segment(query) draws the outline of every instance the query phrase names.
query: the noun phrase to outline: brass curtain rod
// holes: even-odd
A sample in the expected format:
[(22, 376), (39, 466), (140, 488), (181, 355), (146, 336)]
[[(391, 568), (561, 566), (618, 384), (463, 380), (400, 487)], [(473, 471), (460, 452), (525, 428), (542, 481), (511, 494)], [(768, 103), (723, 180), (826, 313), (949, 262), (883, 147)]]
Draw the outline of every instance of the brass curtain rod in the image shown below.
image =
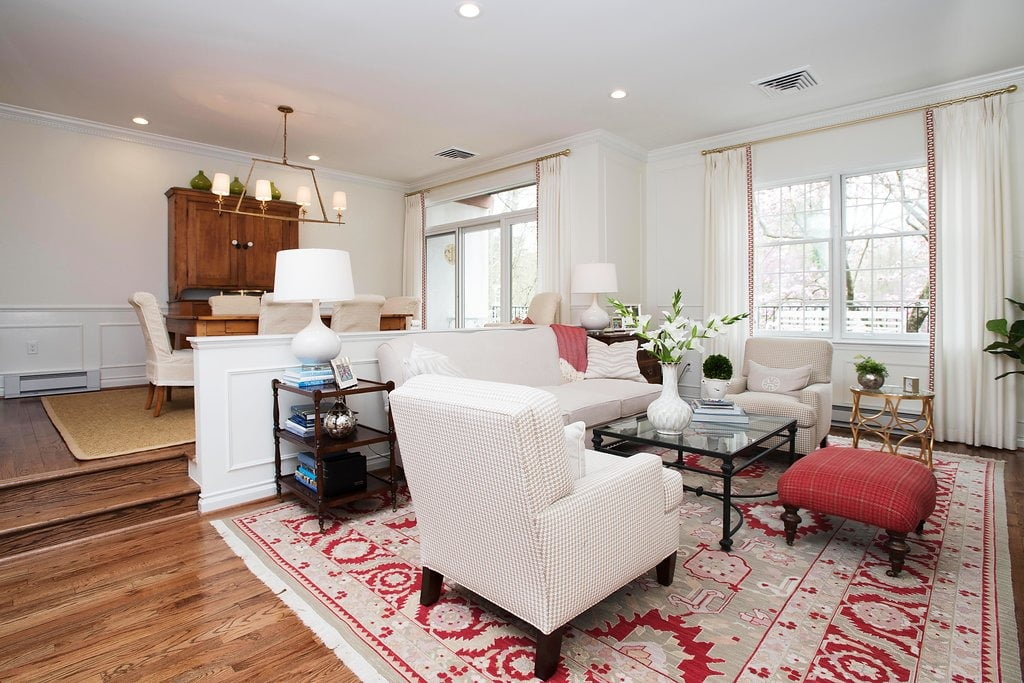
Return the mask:
[(529, 160), (509, 165), (501, 168), (479, 173), (463, 178), (442, 183), (413, 192), (407, 193), (403, 196), (408, 197), (423, 193), (426, 193), (438, 188), (457, 183), (500, 172), (523, 165), (535, 163), (545, 160), (561, 156), (568, 156), (572, 153), (570, 149), (564, 149), (560, 151)]
[(781, 140), (867, 122), (884, 119), (909, 113), (951, 105), (978, 99), (982, 99), (1001, 94), (1013, 93), (1018, 89), (1016, 85), (1011, 85), (1004, 88), (934, 103), (866, 117), (862, 118), (764, 138), (757, 140), (706, 150), (702, 150), (701, 154), (705, 155), (723, 152), (748, 146)]

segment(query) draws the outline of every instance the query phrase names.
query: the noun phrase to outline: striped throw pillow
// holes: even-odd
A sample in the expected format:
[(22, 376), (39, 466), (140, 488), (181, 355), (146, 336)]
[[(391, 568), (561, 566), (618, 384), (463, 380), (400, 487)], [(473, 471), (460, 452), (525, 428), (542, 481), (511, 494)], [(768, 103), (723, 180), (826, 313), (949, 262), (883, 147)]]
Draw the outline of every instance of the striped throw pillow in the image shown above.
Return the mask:
[(640, 372), (637, 358), (638, 344), (636, 340), (607, 344), (588, 337), (587, 342), (587, 360), (586, 379), (603, 378), (624, 379), (641, 382), (647, 381)]

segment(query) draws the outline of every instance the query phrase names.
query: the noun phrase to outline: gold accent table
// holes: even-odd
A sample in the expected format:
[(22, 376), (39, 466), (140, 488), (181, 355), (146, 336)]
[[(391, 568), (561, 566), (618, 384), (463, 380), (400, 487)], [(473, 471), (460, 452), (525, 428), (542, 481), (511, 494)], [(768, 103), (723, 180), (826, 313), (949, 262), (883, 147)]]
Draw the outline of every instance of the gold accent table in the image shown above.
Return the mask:
[[(892, 454), (922, 462), (932, 469), (933, 465), (932, 457), (934, 440), (933, 417), (933, 392), (923, 391), (915, 393), (907, 392), (895, 385), (886, 385), (874, 391), (857, 386), (849, 387), (853, 397), (853, 407), (850, 419), (853, 447), (857, 447), (860, 437), (869, 433), (882, 439), (882, 449)], [(862, 397), (883, 399), (885, 404), (876, 412), (866, 414), (861, 410), (860, 402)], [(902, 417), (898, 411), (903, 401), (920, 401), (920, 410), (913, 417)], [(898, 450), (908, 442), (917, 439), (920, 444), (919, 454), (902, 453)], [(905, 431), (907, 435), (900, 437), (894, 434), (896, 428)]]

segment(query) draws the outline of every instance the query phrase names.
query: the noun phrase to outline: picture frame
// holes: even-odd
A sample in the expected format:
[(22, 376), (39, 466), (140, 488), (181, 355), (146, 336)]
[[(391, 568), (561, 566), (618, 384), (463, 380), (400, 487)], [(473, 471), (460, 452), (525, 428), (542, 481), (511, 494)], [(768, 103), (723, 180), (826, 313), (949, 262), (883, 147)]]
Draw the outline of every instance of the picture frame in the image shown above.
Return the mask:
[(615, 316), (610, 318), (608, 329), (611, 330), (620, 330), (624, 329), (624, 319), (620, 316)]
[(359, 381), (355, 376), (350, 361), (348, 357), (341, 357), (330, 360), (336, 386), (340, 389), (355, 386)]
[[(627, 304), (623, 306), (633, 317), (633, 319), (638, 319), (641, 314), (641, 304)], [(627, 326), (624, 318), (621, 329), (635, 329), (635, 326)]]

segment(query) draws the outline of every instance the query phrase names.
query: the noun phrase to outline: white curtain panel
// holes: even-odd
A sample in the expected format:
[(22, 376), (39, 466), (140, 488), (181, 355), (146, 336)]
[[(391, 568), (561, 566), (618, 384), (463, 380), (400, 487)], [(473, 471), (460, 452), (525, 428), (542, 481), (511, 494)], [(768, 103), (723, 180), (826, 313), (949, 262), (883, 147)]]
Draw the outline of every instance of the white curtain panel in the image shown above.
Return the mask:
[(425, 322), (422, 311), (425, 306), (425, 292), (422, 291), (424, 231), (422, 202), (422, 194), (419, 193), (405, 197), (405, 223), (403, 261), (403, 295), (417, 297), (421, 301), (421, 313), (417, 315)]
[[(705, 256), (703, 309), (705, 317), (737, 314), (748, 310), (749, 279), (748, 274), (748, 187), (746, 169), (746, 149), (740, 148), (705, 156)], [(727, 356), (737, 370), (742, 361), (748, 326), (744, 321), (726, 328), (723, 335), (704, 344), (707, 354), (718, 353)]]
[(562, 155), (538, 161), (538, 249), (539, 255), (537, 292), (558, 292), (562, 298), (559, 312), (561, 321), (569, 321), (568, 308), (571, 299), (569, 285), (569, 269), (567, 265), (569, 257), (569, 222), (568, 215), (569, 205), (568, 158)]
[(1005, 359), (981, 351), (995, 337), (984, 329), (987, 319), (1011, 317), (1020, 311), (1005, 304), (1004, 297), (1020, 298), (1022, 292), (1013, 293), (1013, 257), (1008, 135), (1005, 96), (1001, 95), (936, 109), (934, 113), (936, 164), (938, 283), (936, 295), (935, 430), (937, 439), (1002, 448), (1016, 448), (1016, 375), (995, 381), (996, 375), (1017, 367)]

